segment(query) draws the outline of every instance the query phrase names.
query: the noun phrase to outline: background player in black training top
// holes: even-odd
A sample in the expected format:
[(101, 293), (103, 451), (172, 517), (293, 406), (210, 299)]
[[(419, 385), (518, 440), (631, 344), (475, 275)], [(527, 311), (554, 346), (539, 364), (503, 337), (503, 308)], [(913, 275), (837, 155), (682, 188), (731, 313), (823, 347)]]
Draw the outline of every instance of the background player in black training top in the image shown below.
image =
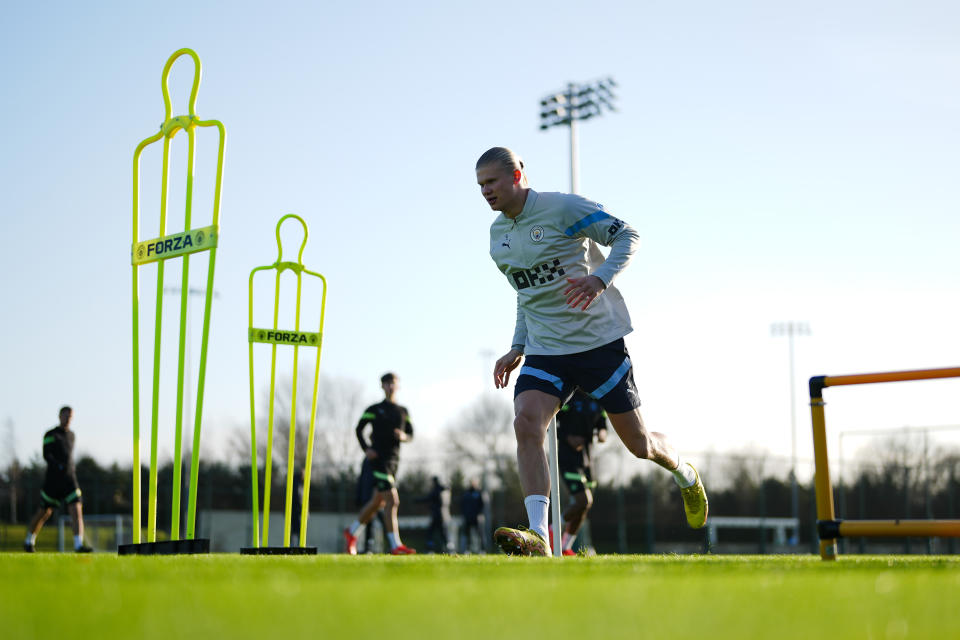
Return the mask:
[[(385, 397), (383, 401), (366, 409), (356, 428), (357, 438), (371, 464), (376, 482), (376, 490), (372, 498), (363, 508), (355, 521), (344, 532), (347, 554), (356, 555), (357, 531), (371, 520), (379, 509), (383, 508), (387, 519), (387, 537), (393, 555), (414, 554), (415, 550), (403, 545), (399, 536), (397, 516), (399, 501), (395, 478), (398, 466), (400, 444), (413, 438), (413, 429), (407, 410), (393, 401), (398, 385), (396, 374), (388, 373), (381, 377), (381, 384)], [(365, 435), (367, 425), (372, 426), (369, 443)]]
[(24, 544), (25, 551), (34, 552), (36, 537), (44, 524), (57, 508), (65, 505), (70, 515), (74, 536), (74, 549), (78, 552), (91, 552), (92, 548), (86, 545), (83, 540), (84, 529), (82, 511), (82, 495), (78, 484), (72, 455), (75, 436), (69, 425), (72, 417), (72, 409), (67, 405), (59, 410), (59, 425), (45, 432), (43, 442), (43, 456), (47, 464), (45, 479), (41, 494), (41, 505), (29, 524), (27, 535)]
[(590, 449), (595, 436), (598, 442), (605, 442), (607, 433), (607, 420), (605, 411), (593, 398), (578, 389), (571, 399), (557, 413), (558, 465), (560, 473), (569, 490), (571, 501), (563, 514), (564, 526), (562, 537), (563, 555), (575, 555), (572, 549), (578, 533), (593, 502), (592, 489), (596, 484), (592, 479)]
[(483, 552), (485, 548), (485, 541), (483, 533), (484, 499), (478, 479), (473, 478), (462, 494), (460, 504), (463, 521), (463, 527), (461, 531), (461, 552), (469, 553), (472, 547), (471, 534), (475, 533), (479, 551)]
[(431, 488), (429, 493), (415, 500), (419, 503), (426, 503), (430, 509), (430, 520), (426, 534), (426, 545), (428, 553), (435, 553), (437, 549), (437, 538), (439, 538), (441, 553), (453, 553), (453, 547), (452, 542), (449, 537), (450, 512), (451, 490), (440, 480), (439, 476), (433, 476)]

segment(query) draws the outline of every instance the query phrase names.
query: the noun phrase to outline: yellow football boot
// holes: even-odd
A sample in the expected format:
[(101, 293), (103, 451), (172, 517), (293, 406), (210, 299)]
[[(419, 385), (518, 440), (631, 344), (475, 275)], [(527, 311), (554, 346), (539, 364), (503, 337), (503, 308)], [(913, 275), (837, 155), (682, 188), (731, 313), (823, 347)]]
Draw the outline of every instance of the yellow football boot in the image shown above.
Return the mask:
[(696, 469), (691, 465), (697, 477), (693, 485), (681, 489), (681, 491), (687, 522), (691, 528), (698, 529), (704, 527), (707, 521), (708, 513), (708, 501), (704, 486)]
[(504, 553), (508, 555), (531, 556), (551, 556), (551, 550), (545, 539), (536, 532), (524, 527), (515, 528), (501, 527), (494, 532), (494, 540)]

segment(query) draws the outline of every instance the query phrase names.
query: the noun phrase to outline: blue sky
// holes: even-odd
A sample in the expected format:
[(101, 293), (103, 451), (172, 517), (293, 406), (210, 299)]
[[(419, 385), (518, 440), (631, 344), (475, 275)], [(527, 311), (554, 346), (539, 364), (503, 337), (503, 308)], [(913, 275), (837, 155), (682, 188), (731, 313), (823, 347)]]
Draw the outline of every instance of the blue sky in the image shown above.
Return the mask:
[[(0, 27), (0, 117), (6, 125), (0, 164), (3, 365), (0, 369), (0, 423), (14, 422), (20, 458), (33, 456), (62, 403), (75, 405), (79, 451), (120, 462), (130, 458), (130, 289), (131, 159), (136, 143), (154, 133), (163, 116), (159, 73), (171, 52), (192, 47), (204, 62), (197, 114), (224, 122), (227, 144), (203, 445), (217, 456), (232, 429), (247, 428), (246, 283), (250, 269), (275, 259), (274, 227), (281, 214), (298, 212), (311, 226), (304, 262), (330, 279), (322, 370), (361, 382), (376, 402), (379, 374), (392, 369), (402, 376), (401, 397), (428, 441), (488, 384), (489, 352), (503, 353), (512, 337), (514, 297), (485, 252), (491, 214), (474, 185), (474, 159), (491, 145), (509, 145), (524, 157), (534, 189), (568, 189), (568, 148), (563, 130), (538, 131), (538, 100), (564, 84), (611, 76), (619, 83), (618, 111), (581, 126), (581, 191), (635, 226), (643, 237), (640, 253), (619, 281), (637, 328), (628, 339), (649, 425), (671, 435), (683, 451), (789, 452), (789, 398), (786, 340), (770, 337), (771, 322), (808, 321), (814, 335), (797, 341), (796, 367), (800, 456), (809, 457), (810, 442), (803, 383), (811, 375), (956, 365), (960, 360), (960, 267), (957, 177), (960, 172), (960, 8), (949, 2), (810, 2), (794, 6), (737, 0), (726, 3), (365, 3), (194, 3), (180, 12), (157, 3), (23, 3), (8, 7)], [(829, 392), (832, 430), (960, 423), (955, 381)], [(173, 69), (174, 112), (183, 114), (192, 70), (184, 61)], [(144, 159), (144, 201), (156, 202), (156, 161)], [(210, 194), (210, 166), (197, 163), (198, 213)], [(171, 206), (183, 200), (175, 178)]]

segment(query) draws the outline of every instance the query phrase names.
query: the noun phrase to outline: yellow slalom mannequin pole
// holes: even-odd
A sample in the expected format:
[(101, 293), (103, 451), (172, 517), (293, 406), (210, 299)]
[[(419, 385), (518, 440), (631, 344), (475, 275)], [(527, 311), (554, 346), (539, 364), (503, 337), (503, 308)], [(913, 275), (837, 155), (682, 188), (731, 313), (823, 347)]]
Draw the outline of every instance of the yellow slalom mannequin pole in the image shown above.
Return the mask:
[[(133, 160), (133, 242), (131, 252), (132, 275), (133, 397), (133, 543), (141, 543), (140, 431), (139, 320), (139, 267), (157, 261), (156, 314), (154, 332), (154, 359), (151, 406), (151, 444), (149, 478), (147, 542), (156, 542), (157, 450), (159, 414), (162, 303), (165, 261), (182, 256), (182, 271), (177, 376), (177, 387), (171, 525), (171, 540), (180, 539), (180, 506), (183, 394), (184, 371), (187, 298), (189, 291), (189, 254), (209, 250), (209, 258), (192, 453), (190, 496), (188, 511), (187, 539), (194, 539), (195, 502), (203, 396), (216, 249), (219, 235), (219, 214), (226, 130), (218, 120), (199, 120), (196, 114), (196, 101), (201, 75), (201, 63), (195, 51), (184, 48), (173, 53), (164, 66), (161, 79), (165, 113), (159, 132), (143, 140), (136, 148)], [(215, 127), (219, 138), (212, 222), (206, 227), (192, 228), (192, 200), (196, 127)], [(159, 233), (155, 239), (140, 239), (140, 157), (148, 146), (163, 139)], [(167, 235), (168, 172), (171, 140), (182, 129), (188, 137), (186, 192), (183, 231)], [(174, 62), (185, 54), (193, 59), (195, 71), (189, 102), (189, 115), (173, 116), (169, 92), (169, 74)]]
[[(304, 547), (309, 509), (309, 491), (316, 417), (318, 384), (327, 286), (324, 276), (305, 268), (302, 259), (309, 231), (304, 220), (295, 214), (287, 214), (278, 221), (276, 228), (278, 255), (275, 264), (253, 268), (249, 277), (248, 338), (249, 378), (251, 429), (252, 521), (253, 526), (252, 545), (254, 549), (269, 545), (270, 492), (272, 485), (273, 428), (275, 423), (276, 355), (278, 345), (290, 345), (294, 347), (293, 362), (291, 408), (289, 427), (283, 546), (290, 547), (295, 445), (299, 351), (300, 347), (313, 347), (317, 349), (311, 410), (303, 481), (304, 485), (298, 546)], [(258, 477), (254, 369), (254, 343), (271, 344), (271, 368), (269, 388), (266, 449), (264, 465), (263, 510), (262, 536), (260, 532)], [(273, 320), (271, 329), (255, 328), (253, 319), (254, 297), (254, 277), (259, 271), (275, 270)], [(317, 278), (323, 283), (318, 331), (314, 333), (300, 331), (302, 280), (304, 274)], [(292, 331), (278, 329), (280, 280), (281, 274), (287, 270), (293, 271), (296, 277), (295, 327)], [(296, 219), (303, 227), (304, 235), (296, 262), (283, 261), (283, 251), (280, 236), (281, 225), (288, 219)]]

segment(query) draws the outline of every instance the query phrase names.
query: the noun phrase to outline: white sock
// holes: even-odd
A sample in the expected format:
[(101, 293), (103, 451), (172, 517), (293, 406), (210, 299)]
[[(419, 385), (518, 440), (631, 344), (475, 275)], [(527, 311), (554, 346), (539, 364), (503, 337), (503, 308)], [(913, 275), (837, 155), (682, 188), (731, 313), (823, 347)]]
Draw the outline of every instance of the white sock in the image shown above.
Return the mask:
[(28, 533), (26, 537), (25, 541), (27, 544), (34, 545), (36, 541), (37, 534), (35, 533)]
[(391, 550), (395, 549), (402, 544), (400, 540), (399, 535), (391, 532), (387, 534), (387, 538), (390, 545)]
[(677, 484), (681, 488), (686, 488), (695, 484), (697, 476), (695, 471), (692, 466), (688, 463), (678, 454), (678, 466), (675, 470), (671, 471)]
[(348, 528), (349, 533), (352, 535), (356, 535), (356, 532), (364, 525), (358, 521), (360, 520), (354, 520)]
[(576, 539), (576, 536), (564, 531), (562, 537), (562, 550), (571, 550)]
[(549, 497), (542, 495), (529, 495), (524, 500), (528, 516), (529, 524), (530, 529), (536, 532), (542, 536), (544, 540), (548, 540), (548, 525)]
[(83, 546), (83, 539), (81, 535), (74, 535), (74, 546), (75, 550), (76, 550)]

